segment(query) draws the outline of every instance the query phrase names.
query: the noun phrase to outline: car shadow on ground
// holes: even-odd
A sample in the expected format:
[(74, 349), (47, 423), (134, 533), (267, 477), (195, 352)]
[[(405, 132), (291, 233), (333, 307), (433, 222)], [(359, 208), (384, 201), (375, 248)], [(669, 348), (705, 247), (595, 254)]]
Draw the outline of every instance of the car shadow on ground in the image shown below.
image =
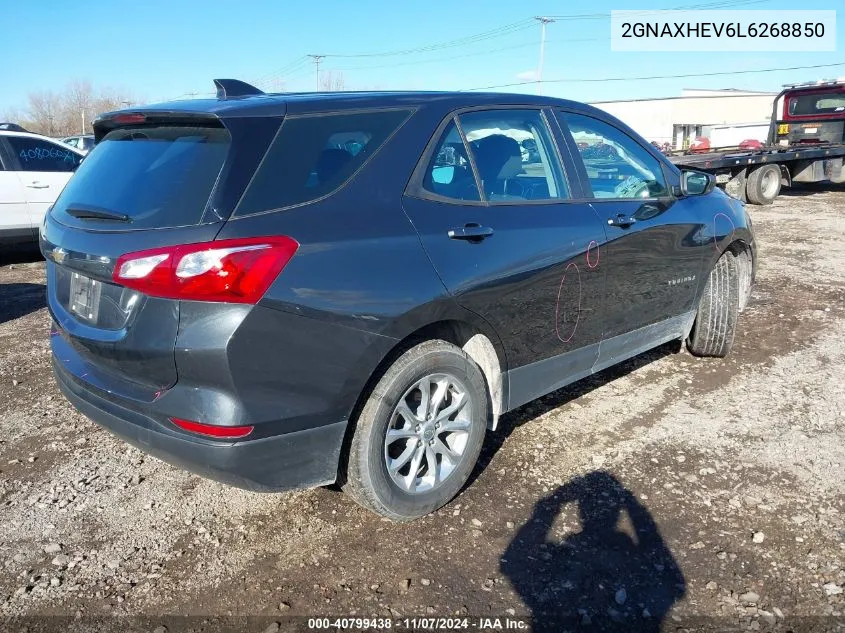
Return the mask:
[[(590, 630), (601, 631), (660, 631), (662, 622), (673, 605), (686, 594), (686, 583), (681, 570), (660, 534), (657, 525), (644, 505), (609, 472), (594, 471), (570, 480), (537, 503), (530, 518), (517, 532), (501, 558), (500, 568), (531, 612), (534, 631)], [(560, 541), (554, 523), (561, 514), (568, 513), (570, 503), (576, 506), (581, 529)]]
[(0, 266), (12, 264), (17, 264), (38, 262), (44, 260), (37, 244), (21, 244), (19, 245), (3, 245), (0, 249)]
[(36, 311), (46, 306), (46, 297), (45, 286), (41, 284), (23, 283), (11, 283), (9, 284), (0, 284), (0, 306), (4, 306), (0, 310), (0, 324), (16, 319)]

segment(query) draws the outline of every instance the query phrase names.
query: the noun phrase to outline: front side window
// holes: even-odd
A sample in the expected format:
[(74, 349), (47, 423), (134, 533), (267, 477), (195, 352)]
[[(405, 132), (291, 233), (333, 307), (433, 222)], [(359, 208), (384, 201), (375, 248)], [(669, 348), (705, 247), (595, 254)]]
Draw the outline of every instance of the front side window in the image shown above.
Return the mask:
[(353, 113), (333, 113), (286, 118), (234, 214), (239, 216), (306, 203), (331, 194), (343, 185), (384, 143), (389, 137), (409, 117), (409, 110), (385, 110)]
[(23, 171), (44, 172), (73, 172), (80, 163), (80, 156), (65, 145), (36, 138), (17, 136), (6, 136), (8, 141)]
[(493, 204), (517, 201), (532, 201), (568, 198), (563, 170), (545, 121), (539, 110), (493, 110), (469, 112), (459, 116), (460, 123), (470, 147), (486, 200)]
[(617, 128), (597, 119), (579, 114), (565, 113), (564, 119), (577, 146), (595, 198), (649, 198), (667, 195), (667, 188), (660, 162), (635, 140)]

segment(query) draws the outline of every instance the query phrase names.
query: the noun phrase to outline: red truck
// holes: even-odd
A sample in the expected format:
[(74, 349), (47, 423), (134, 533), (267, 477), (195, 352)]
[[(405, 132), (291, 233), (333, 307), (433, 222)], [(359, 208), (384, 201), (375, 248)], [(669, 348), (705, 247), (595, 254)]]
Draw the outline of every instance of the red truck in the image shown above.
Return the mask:
[(804, 84), (789, 85), (775, 98), (767, 142), (759, 148), (745, 149), (738, 147), (716, 148), (702, 153), (701, 149), (672, 154), (669, 159), (679, 167), (698, 170), (714, 174), (718, 185), (734, 197), (753, 204), (764, 205), (771, 204), (779, 193), (782, 186), (790, 187), (794, 183), (809, 183), (827, 181), (834, 183), (845, 183), (845, 169), (842, 164), (845, 157), (845, 78)]

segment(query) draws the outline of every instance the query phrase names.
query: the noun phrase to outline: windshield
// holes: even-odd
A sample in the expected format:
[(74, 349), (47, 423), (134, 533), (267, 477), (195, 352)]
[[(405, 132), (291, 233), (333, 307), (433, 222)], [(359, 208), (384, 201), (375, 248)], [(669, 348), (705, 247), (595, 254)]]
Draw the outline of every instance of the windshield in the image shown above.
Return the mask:
[(55, 215), (62, 223), (68, 219), (64, 211), (77, 207), (92, 207), (126, 216), (129, 221), (126, 229), (171, 227), (193, 225), (201, 222), (205, 208), (225, 160), (230, 143), (229, 133), (222, 127), (176, 126), (147, 126), (114, 130), (106, 135), (87, 156), (56, 202)]

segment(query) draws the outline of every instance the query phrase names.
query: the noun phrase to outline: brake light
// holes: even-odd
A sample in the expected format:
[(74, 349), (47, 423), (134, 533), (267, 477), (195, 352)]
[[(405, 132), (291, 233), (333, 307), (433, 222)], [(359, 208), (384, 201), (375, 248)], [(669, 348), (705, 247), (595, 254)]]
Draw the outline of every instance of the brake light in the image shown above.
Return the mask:
[(190, 432), (210, 437), (219, 438), (226, 438), (230, 439), (246, 437), (254, 430), (254, 426), (223, 426), (206, 424), (175, 418), (169, 418), (173, 423), (179, 427)]
[(146, 122), (146, 117), (144, 114), (136, 113), (126, 113), (124, 114), (118, 114), (113, 116), (112, 119), (114, 122), (122, 124), (137, 124)]
[(120, 285), (157, 297), (185, 300), (256, 304), (299, 248), (298, 242), (287, 236), (221, 240), (217, 241), (157, 248), (125, 254), (118, 259), (113, 274), (113, 280)]

